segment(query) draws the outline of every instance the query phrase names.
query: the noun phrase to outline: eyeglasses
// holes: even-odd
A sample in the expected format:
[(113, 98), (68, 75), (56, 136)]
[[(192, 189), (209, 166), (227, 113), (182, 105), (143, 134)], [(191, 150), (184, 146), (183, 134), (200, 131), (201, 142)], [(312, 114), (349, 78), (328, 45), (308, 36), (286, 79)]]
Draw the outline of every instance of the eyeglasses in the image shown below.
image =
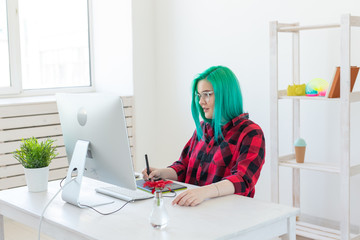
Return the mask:
[(202, 98), (204, 99), (206, 103), (210, 100), (210, 98), (214, 93), (214, 91), (208, 91), (200, 93), (195, 92), (195, 95), (198, 101), (202, 100), (200, 99)]

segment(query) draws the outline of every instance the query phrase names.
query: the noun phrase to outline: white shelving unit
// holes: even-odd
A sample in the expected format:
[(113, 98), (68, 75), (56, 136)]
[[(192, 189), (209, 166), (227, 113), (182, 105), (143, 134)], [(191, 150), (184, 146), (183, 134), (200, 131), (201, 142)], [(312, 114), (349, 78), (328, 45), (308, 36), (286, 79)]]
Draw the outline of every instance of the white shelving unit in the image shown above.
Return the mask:
[[(297, 235), (317, 239), (323, 239), (360, 240), (360, 235), (355, 235), (350, 233), (350, 177), (355, 175), (360, 174), (360, 165), (350, 166), (350, 104), (356, 102), (360, 102), (360, 92), (354, 92), (350, 93), (350, 47), (351, 27), (360, 27), (360, 18), (346, 14), (341, 16), (340, 24), (301, 26), (298, 24), (285, 24), (276, 22), (270, 22), (270, 88), (271, 114), (270, 118), (271, 124), (270, 141), (271, 145), (270, 154), (272, 160), (271, 165), (272, 201), (279, 202), (279, 167), (291, 167), (293, 173), (292, 182), (293, 206), (300, 208), (300, 170), (302, 169), (334, 173), (339, 176), (340, 188), (339, 193), (341, 197), (340, 202), (341, 213), (340, 220), (340, 231), (298, 221), (297, 222)], [(332, 99), (321, 97), (308, 97), (304, 96), (296, 97), (286, 96), (286, 90), (282, 90), (278, 89), (278, 33), (292, 34), (293, 83), (300, 84), (300, 68), (299, 70), (300, 48), (299, 43), (301, 31), (322, 29), (326, 28), (340, 28), (341, 46), (340, 50), (341, 54), (340, 65), (341, 69), (340, 98)], [(341, 153), (341, 158), (338, 164), (328, 163), (307, 162), (300, 164), (296, 163), (294, 152), (284, 156), (279, 156), (279, 146), (278, 101), (292, 101), (293, 112), (292, 115), (293, 127), (292, 131), (293, 143), (300, 135), (300, 101), (319, 101), (340, 102), (341, 110), (341, 137), (340, 141)]]

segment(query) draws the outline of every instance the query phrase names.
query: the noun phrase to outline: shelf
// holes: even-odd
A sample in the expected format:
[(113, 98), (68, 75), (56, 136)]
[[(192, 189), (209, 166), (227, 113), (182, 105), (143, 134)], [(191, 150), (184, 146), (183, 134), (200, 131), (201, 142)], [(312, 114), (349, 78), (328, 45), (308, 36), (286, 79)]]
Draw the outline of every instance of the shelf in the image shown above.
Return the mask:
[[(310, 97), (308, 96), (287, 96), (287, 90), (279, 90), (278, 93), (278, 99), (293, 99), (306, 100), (325, 101), (340, 102), (341, 99), (339, 98), (328, 98), (321, 96)], [(360, 102), (360, 92), (352, 92), (351, 94), (350, 92), (350, 97), (349, 101), (352, 102)]]
[[(308, 96), (287, 96), (287, 90), (279, 90), (278, 93), (278, 99), (293, 99), (308, 100), (325, 101), (333, 101), (337, 102), (340, 101), (340, 98), (328, 98), (321, 96), (316, 96), (312, 97)], [(359, 102), (360, 100), (360, 95), (359, 97)]]
[[(286, 155), (279, 157), (279, 166), (288, 167), (299, 169), (311, 170), (315, 171), (319, 171), (331, 173), (340, 173), (340, 169), (338, 165), (330, 163), (325, 163), (309, 162), (305, 161), (304, 163), (297, 163), (295, 159), (295, 155), (293, 154), (289, 154), (291, 155)], [(350, 176), (354, 176), (360, 174), (360, 163), (359, 165), (355, 165), (350, 167)]]
[[(317, 225), (304, 222), (300, 221), (297, 221), (296, 226), (296, 235), (305, 237), (313, 239), (324, 240), (330, 240), (341, 239), (339, 230), (328, 228)], [(360, 239), (360, 235), (352, 234), (350, 234), (350, 238), (354, 240)]]
[(358, 16), (351, 16), (351, 21), (350, 22), (351, 26), (354, 26), (359, 27), (360, 25), (360, 17)]
[(325, 163), (307, 162), (306, 159), (304, 163), (297, 163), (295, 159), (295, 154), (290, 154), (292, 155), (288, 155), (280, 157), (279, 158), (279, 166), (295, 168), (296, 169), (302, 169), (309, 170), (326, 172), (331, 173), (335, 173), (339, 174), (340, 173), (340, 169), (338, 165), (329, 163)]
[(340, 173), (340, 170), (338, 166), (330, 164), (322, 163), (308, 162), (300, 163), (296, 163), (296, 161), (294, 160), (289, 160), (291, 161), (281, 162), (280, 161), (279, 165), (285, 167), (289, 167), (299, 169), (311, 170), (318, 171), (326, 172), (331, 173)]
[(351, 166), (350, 169), (350, 176), (354, 176), (360, 174), (360, 163), (359, 165)]
[[(278, 23), (278, 26), (277, 31), (280, 32), (298, 32), (302, 30), (311, 30), (322, 29), (335, 28), (339, 28), (342, 26), (339, 24), (329, 24), (317, 25), (299, 26), (295, 24), (286, 24)], [(356, 16), (351, 16), (350, 19), (350, 26), (359, 27), (360, 25), (360, 17)]]
[[(360, 27), (360, 17), (347, 14), (342, 14), (338, 24), (333, 24), (300, 26), (299, 23), (279, 23), (276, 21), (270, 22), (270, 69), (269, 73), (270, 81), (270, 124), (272, 127), (270, 130), (270, 139), (271, 149), (270, 156), (273, 161), (271, 165), (272, 196), (272, 201), (276, 202), (280, 202), (279, 171), (280, 166), (292, 168), (292, 194), (293, 206), (300, 208), (300, 201), (301, 169), (338, 174), (340, 184), (339, 193), (341, 197), (339, 206), (341, 210), (339, 223), (340, 230), (329, 229), (306, 223), (302, 221), (297, 222), (297, 235), (313, 239), (325, 239), (360, 240), (360, 235), (352, 235), (350, 228), (350, 214), (351, 210), (350, 201), (350, 194), (352, 190), (350, 187), (350, 176), (360, 175), (360, 164), (351, 167), (350, 154), (350, 136), (351, 130), (350, 126), (351, 104), (356, 102), (360, 102), (360, 91), (348, 92), (343, 92), (340, 98), (336, 98), (301, 96), (287, 96), (286, 84), (279, 86), (279, 33), (285, 34), (290, 33), (292, 36), (292, 77), (287, 80), (288, 84), (301, 83), (300, 72), (300, 37), (301, 31), (311, 30), (332, 29), (339, 33), (340, 41), (340, 65), (342, 69), (350, 69), (351, 65), (350, 56), (352, 52), (351, 47), (351, 35), (353, 27)], [(340, 124), (339, 147), (342, 154), (332, 161), (321, 162), (317, 159), (307, 157), (304, 163), (297, 163), (295, 159), (295, 154), (293, 153), (283, 156), (279, 156), (279, 138), (280, 132), (279, 127), (279, 109), (283, 107), (278, 105), (282, 101), (288, 101), (290, 100), (292, 104), (291, 115), (292, 128), (289, 132), (292, 136), (293, 143), (301, 134), (301, 103), (304, 101), (320, 101), (327, 104), (337, 103), (339, 108)], [(343, 85), (345, 80), (346, 84), (351, 83), (351, 71), (345, 71), (342, 75), (341, 85)], [(312, 116), (307, 114), (309, 119)], [(348, 85), (344, 88), (347, 89)]]
[(350, 94), (350, 102), (360, 102), (360, 92), (353, 92), (351, 93)]
[(334, 28), (339, 28), (340, 26), (340, 24), (328, 24), (326, 25), (318, 25), (300, 26), (293, 26), (287, 27), (289, 26), (282, 27), (278, 27), (278, 32), (297, 32), (301, 30), (312, 30), (317, 29)]

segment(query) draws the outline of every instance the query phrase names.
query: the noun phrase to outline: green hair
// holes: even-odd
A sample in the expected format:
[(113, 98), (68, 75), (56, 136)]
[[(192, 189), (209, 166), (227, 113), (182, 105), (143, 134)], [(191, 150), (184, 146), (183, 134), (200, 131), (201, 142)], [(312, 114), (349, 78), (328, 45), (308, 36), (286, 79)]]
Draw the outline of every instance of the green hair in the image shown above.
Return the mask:
[[(199, 140), (202, 138), (203, 134), (200, 123), (199, 116), (200, 114), (204, 121), (211, 124), (214, 129), (214, 134), (216, 141), (220, 135), (223, 138), (221, 130), (221, 126), (243, 113), (243, 104), (240, 86), (237, 78), (233, 72), (229, 68), (222, 66), (213, 66), (201, 73), (193, 80), (192, 87), (192, 100), (191, 109), (197, 132), (197, 136)], [(213, 119), (207, 119), (197, 97), (195, 95), (197, 92), (197, 86), (199, 81), (205, 79), (213, 85), (215, 99), (214, 114)]]

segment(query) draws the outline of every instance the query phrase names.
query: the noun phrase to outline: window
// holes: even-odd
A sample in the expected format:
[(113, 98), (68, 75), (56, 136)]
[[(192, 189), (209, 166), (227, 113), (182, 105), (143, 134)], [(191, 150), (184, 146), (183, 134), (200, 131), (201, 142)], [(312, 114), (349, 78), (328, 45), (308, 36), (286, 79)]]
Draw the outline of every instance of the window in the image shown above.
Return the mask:
[(10, 87), (10, 81), (9, 62), (9, 54), (8, 41), (8, 37), (6, 11), (6, 0), (0, 0), (0, 88), (6, 87)]
[[(0, 0), (4, 7), (0, 6), (0, 49), (1, 53), (0, 58), (1, 78), (8, 80), (1, 80), (0, 88), (3, 87), (2, 93), (16, 93), (25, 92), (31, 90), (39, 90), (47, 91), (51, 89), (82, 87), (91, 87), (90, 68), (90, 64), (88, 10), (88, 0), (8, 0), (6, 5), (6, 0)], [(7, 69), (10, 65), (10, 75), (2, 76), (7, 63)], [(5, 57), (2, 53), (8, 49), (9, 54)], [(9, 31), (6, 30), (6, 22), (9, 27)]]

